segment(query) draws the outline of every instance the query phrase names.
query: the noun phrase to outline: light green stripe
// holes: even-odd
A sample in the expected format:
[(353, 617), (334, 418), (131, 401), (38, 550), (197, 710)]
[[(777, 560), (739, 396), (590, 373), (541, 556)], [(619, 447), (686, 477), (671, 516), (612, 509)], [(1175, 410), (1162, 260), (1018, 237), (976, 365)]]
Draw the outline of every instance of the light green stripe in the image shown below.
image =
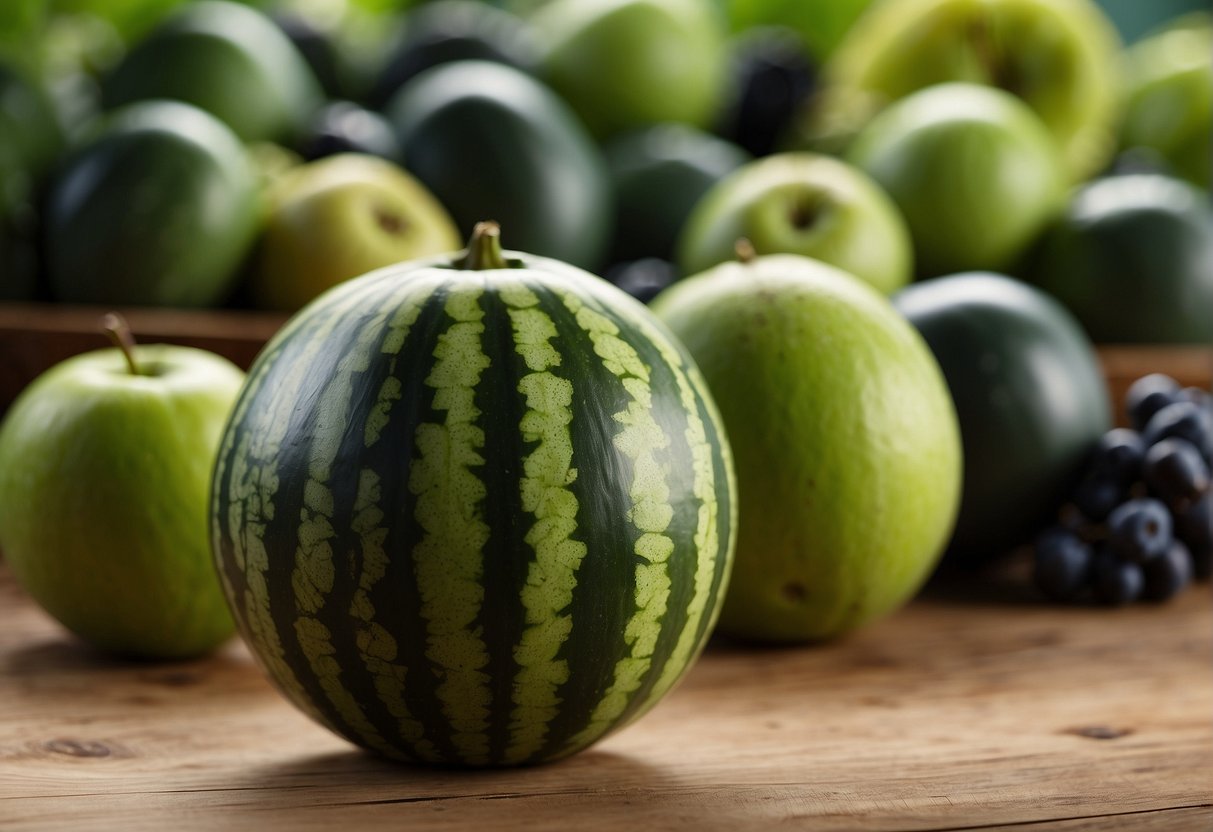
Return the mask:
[[(692, 596), (684, 612), (685, 624), (660, 676), (648, 696), (649, 705), (660, 700), (682, 674), (696, 649), (702, 646), (696, 638), (703, 615), (713, 597), (712, 586), (719, 557), (732, 557), (731, 540), (722, 553), (717, 528), (719, 506), (715, 488), (716, 474), (712, 444), (707, 434), (707, 428), (699, 415), (699, 400), (703, 398), (709, 412), (713, 412), (712, 400), (703, 394), (707, 387), (692, 364), (684, 371), (684, 359), (663, 334), (641, 316), (629, 316), (629, 320), (657, 349), (674, 376), (688, 421), (685, 435), (692, 457), (693, 489), (698, 505), (696, 530), (694, 536), (697, 558)], [(632, 719), (637, 718), (647, 710), (647, 705), (637, 710)], [(727, 467), (731, 459), (726, 449), (722, 455)], [(715, 596), (721, 598), (726, 587), (721, 585)], [(730, 533), (735, 534), (736, 523), (731, 523)], [(731, 483), (733, 474), (730, 468), (726, 474)], [(712, 608), (712, 615), (718, 610), (718, 604)]]
[[(254, 652), (286, 694), (319, 722), (341, 732), (318, 708), (286, 661), (277, 626), (271, 614), (266, 573), (270, 563), (264, 540), (266, 524), (274, 518), (274, 498), (279, 486), (277, 467), (278, 456), (301, 385), (311, 370), (311, 361), (343, 316), (358, 305), (366, 293), (363, 286), (357, 291), (348, 291), (325, 310), (328, 317), (309, 337), (313, 346), (296, 356), (285, 376), (277, 381), (269, 402), (258, 400), (258, 410), (250, 414), (254, 396), (244, 396), (230, 424), (243, 426), (240, 431), (228, 430), (219, 459), (231, 459), (228, 512), (226, 520), (237, 567), (245, 573), (245, 588), (240, 601)], [(266, 346), (269, 356), (308, 321), (297, 317)], [(250, 390), (258, 390), (275, 363), (272, 358), (259, 363), (247, 384)], [(216, 478), (228, 474), (224, 465), (217, 467)], [(240, 441), (233, 452), (232, 444), (238, 434)], [(219, 521), (217, 505), (214, 512), (216, 525)], [(237, 597), (228, 584), (229, 597)]]
[(548, 371), (561, 363), (561, 355), (549, 342), (558, 334), (553, 320), (538, 307), (538, 298), (523, 285), (515, 285), (499, 290), (511, 320), (516, 352), (531, 371), (520, 380), (517, 390), (526, 397), (527, 410), (519, 425), (524, 442), (539, 444), (523, 459), (520, 485), (522, 509), (536, 518), (524, 538), (536, 551), (521, 595), (526, 625), (512, 655), (520, 668), (514, 679), (509, 745), (504, 755), (507, 762), (521, 762), (542, 749), (550, 721), (558, 714), (561, 701), (555, 691), (568, 680), (568, 662), (555, 657), (573, 627), (570, 615), (560, 613), (570, 605), (577, 582), (576, 573), (587, 551), (585, 544), (570, 538), (576, 528), (577, 498), (569, 487), (576, 479), (571, 431), (573, 383)]
[[(364, 467), (360, 472), (352, 526), (359, 537), (362, 565), (349, 613), (361, 623), (356, 638), (360, 656), (373, 680), (378, 697), (396, 721), (397, 732), (422, 760), (437, 761), (440, 757), (432, 743), (424, 737), (424, 728), (412, 714), (404, 699), (408, 668), (396, 662), (400, 648), (395, 638), (375, 620), (376, 611), (369, 595), (386, 573), (390, 561), (384, 547), (389, 530), (383, 525), (384, 518), (380, 478), (373, 470)], [(400, 398), (401, 383), (394, 376), (398, 355), (425, 302), (433, 293), (434, 285), (419, 286), (401, 302), (391, 321), (380, 354), (390, 355), (388, 371), (364, 431), (364, 441), (367, 448), (372, 448), (389, 422), (392, 403)]]
[(427, 623), (426, 656), (441, 672), (436, 694), (453, 731), (452, 743), (463, 760), (472, 764), (487, 764), (489, 751), (488, 722), (491, 697), (488, 674), (483, 671), (489, 659), (481, 628), (474, 626), (483, 601), (483, 548), (490, 534), (479, 507), (487, 493), (482, 480), (470, 469), (483, 465), (484, 431), (475, 424), (481, 414), (474, 404), (475, 387), (490, 362), (481, 345), (484, 314), (478, 303), (483, 289), (464, 285), (452, 288), (444, 310), (455, 322), (440, 336), (434, 353), (435, 363), (425, 383), (435, 389), (433, 409), (447, 412), (443, 424), (423, 423), (416, 429), (415, 444), (420, 456), (411, 467), (409, 488), (417, 498), (415, 516), (425, 535), (412, 552), (422, 614)]
[(332, 541), (337, 536), (332, 524), (335, 501), (329, 482), (352, 412), (355, 378), (369, 370), (375, 345), (382, 339), (388, 316), (412, 289), (407, 283), (390, 297), (380, 299), (377, 305), (380, 311), (360, 325), (354, 346), (340, 359), (332, 378), (324, 388), (316, 405), (317, 423), (313, 432), (300, 519), (292, 582), (298, 616), (294, 626), (302, 650), (326, 695), (342, 719), (364, 744), (383, 752), (400, 757), (400, 751), (387, 742), (367, 717), (361, 706), (341, 681), (342, 668), (336, 657), (330, 630), (318, 617), (326, 605), (334, 584), (336, 564)]
[(633, 462), (633, 475), (629, 490), (632, 503), (629, 519), (641, 533), (633, 549), (639, 559), (635, 574), (635, 610), (625, 626), (624, 635), (630, 654), (617, 661), (611, 684), (594, 710), (587, 726), (570, 740), (570, 746), (587, 746), (611, 728), (625, 709), (633, 692), (638, 689), (650, 666), (667, 606), (671, 583), (667, 564), (675, 544), (665, 533), (674, 515), (665, 471), (655, 454), (669, 446), (669, 439), (653, 417), (649, 369), (632, 346), (619, 337), (619, 328), (609, 319), (573, 295), (564, 294), (563, 301), (587, 335), (604, 366), (619, 378), (631, 398), (626, 408), (612, 417), (624, 427), (612, 440), (616, 448)]

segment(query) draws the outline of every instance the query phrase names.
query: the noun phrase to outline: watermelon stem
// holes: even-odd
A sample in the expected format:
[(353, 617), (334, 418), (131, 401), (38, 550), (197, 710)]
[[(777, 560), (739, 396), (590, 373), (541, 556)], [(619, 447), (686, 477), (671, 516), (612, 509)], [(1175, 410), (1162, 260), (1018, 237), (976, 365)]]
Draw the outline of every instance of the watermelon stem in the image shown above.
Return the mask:
[(103, 317), (101, 326), (103, 331), (108, 335), (112, 343), (122, 352), (130, 372), (133, 376), (143, 374), (134, 356), (135, 340), (128, 323), (122, 315), (116, 312), (110, 312)]
[(468, 244), (466, 257), (459, 263), (459, 267), (466, 270), (504, 269), (509, 267), (502, 250), (500, 239), (500, 226), (494, 221), (484, 221), (476, 224)]

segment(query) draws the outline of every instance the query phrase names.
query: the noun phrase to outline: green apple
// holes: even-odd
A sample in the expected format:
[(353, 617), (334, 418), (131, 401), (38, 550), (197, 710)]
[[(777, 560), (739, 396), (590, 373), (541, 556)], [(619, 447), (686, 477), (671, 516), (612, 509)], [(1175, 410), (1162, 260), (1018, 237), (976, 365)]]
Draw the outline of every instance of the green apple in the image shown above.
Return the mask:
[(875, 5), (857, 23), (823, 70), (823, 91), (807, 120), (802, 138), (810, 147), (839, 148), (881, 108), (927, 86), (950, 82), (978, 83), (1001, 88), (1021, 98), (1033, 109), (1060, 144), (1070, 181), (1080, 181), (1103, 167), (1115, 149), (1120, 93), (1119, 40), (1114, 28), (1092, 0), (891, 0)]
[(689, 215), (679, 242), (679, 264), (684, 274), (692, 274), (733, 258), (737, 240), (746, 238), (758, 254), (789, 253), (815, 258), (853, 274), (886, 294), (893, 292), (911, 279), (912, 253), (908, 230), (894, 203), (867, 175), (850, 165), (828, 157), (809, 153), (787, 153), (764, 157), (740, 167), (709, 190)]
[(1049, 225), (1020, 268), (1022, 276), (1061, 300), (1078, 318), (1094, 341), (1106, 343), (1181, 343), (1207, 345), (1213, 343), (1213, 211), (1207, 193), (1182, 180), (1156, 174), (1119, 175), (1095, 181), (1078, 190), (1063, 213)]
[(709, 0), (555, 0), (532, 17), (540, 38), (548, 47), (541, 60), (541, 75), (548, 84), (567, 100), (590, 130), (599, 138), (645, 124), (672, 120), (706, 128), (722, 103), (727, 69), (724, 42), (724, 22)]
[(301, 132), (322, 101), (320, 86), (307, 63), (287, 36), (261, 11), (227, 0), (202, 0), (177, 8), (152, 32), (140, 40), (103, 81), (103, 103), (107, 109), (137, 101), (152, 99), (172, 99), (188, 102), (215, 115), (245, 141), (276, 141), (288, 143)]
[(847, 158), (871, 176), (892, 197), (908, 223), (915, 250), (915, 262), (920, 276), (933, 276), (967, 270), (1003, 270), (1016, 259), (1063, 204), (1067, 185), (1062, 160), (1051, 135), (1033, 112), (1018, 98), (992, 87), (955, 83), (926, 88), (891, 105), (865, 127), (848, 151)]
[(459, 249), (462, 244), (457, 227), (440, 202), (415, 179), (391, 162), (373, 156), (353, 153), (333, 156), (296, 167), (283, 175), (270, 192), (271, 209), (250, 280), (253, 299), (262, 307), (293, 312), (339, 282), (397, 262)]
[(164, 345), (133, 347), (133, 369), (120, 349), (106, 349), (70, 358), (41, 375), (15, 401), (0, 427), (0, 548), (18, 581), (38, 603), (76, 635), (105, 651), (147, 658), (182, 658), (204, 653), (227, 639), (234, 629), (211, 558), (207, 522), (211, 468), (225, 420), (243, 381), (243, 372), (223, 358), (200, 350)]
[(739, 497), (739, 531), (734, 572), (718, 626), (721, 632), (745, 638), (789, 642), (823, 639), (843, 634), (896, 608), (917, 590), (933, 569), (948, 540), (956, 516), (961, 484), (961, 441), (954, 409), (943, 377), (925, 342), (881, 294), (834, 267), (796, 255), (772, 255), (741, 263), (728, 263), (675, 284), (657, 297), (651, 307), (688, 348), (716, 400), (733, 449)]
[(1134, 45), (1127, 53), (1127, 101), (1121, 136), (1122, 148), (1145, 148), (1158, 154), (1172, 172), (1205, 189), (1210, 188), (1211, 140), (1213, 133), (1213, 17), (1206, 12), (1187, 16), (1165, 30)]

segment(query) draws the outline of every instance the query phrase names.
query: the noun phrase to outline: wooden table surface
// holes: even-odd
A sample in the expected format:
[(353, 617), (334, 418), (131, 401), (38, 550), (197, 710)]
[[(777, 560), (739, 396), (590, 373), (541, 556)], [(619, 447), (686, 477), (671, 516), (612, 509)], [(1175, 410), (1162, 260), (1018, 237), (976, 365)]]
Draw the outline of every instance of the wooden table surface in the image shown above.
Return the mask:
[(207, 660), (169, 664), (125, 664), (95, 653), (67, 635), (28, 601), (0, 565), (0, 829), (215, 830), (265, 829), (590, 829), (1033, 830), (1213, 830), (1213, 608), (1206, 583), (1166, 605), (1112, 609), (1052, 607), (1036, 602), (1022, 585), (985, 577), (936, 585), (901, 612), (843, 641), (813, 648), (758, 649), (715, 643), (678, 689), (643, 720), (577, 757), (544, 767), (490, 772), (429, 771), (380, 762), (315, 726), (278, 697), (237, 642)]

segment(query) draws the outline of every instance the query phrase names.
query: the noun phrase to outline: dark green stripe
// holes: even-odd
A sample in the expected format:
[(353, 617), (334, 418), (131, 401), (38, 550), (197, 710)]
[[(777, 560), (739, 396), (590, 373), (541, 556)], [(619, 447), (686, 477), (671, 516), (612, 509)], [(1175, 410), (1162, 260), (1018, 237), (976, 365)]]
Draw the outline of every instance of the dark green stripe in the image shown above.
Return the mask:
[(525, 626), (525, 611), (520, 599), (535, 552), (525, 539), (529, 523), (522, 508), (520, 491), (521, 463), (530, 448), (523, 442), (519, 425), (526, 410), (525, 399), (518, 390), (519, 379), (529, 372), (516, 352), (507, 306), (496, 291), (486, 291), (480, 303), (485, 312), (483, 342), (487, 353), (493, 357), (493, 366), (483, 374), (476, 392), (476, 406), (489, 417), (483, 421), (485, 436), (483, 477), (487, 490), (484, 519), (493, 531), (484, 552), (484, 575), (485, 597), (478, 621), (489, 649), (489, 665), (485, 668), (492, 681), (492, 704), (489, 729), (491, 760), (502, 761), (509, 742), (514, 678), (519, 669), (513, 653)]
[[(382, 346), (391, 333), (389, 322), (399, 307), (399, 301), (389, 310), (378, 304), (374, 310), (386, 314), (370, 351), (370, 364), (366, 371), (354, 376), (352, 388), (354, 398), (350, 403), (350, 418), (343, 430), (329, 485), (334, 497), (334, 512), (331, 519), (337, 535), (331, 540), (337, 565), (332, 589), (322, 610), (315, 615), (331, 632), (336, 655), (342, 658), (342, 684), (359, 704), (366, 718), (383, 738), (410, 757), (416, 756), (400, 737), (399, 723), (377, 691), (374, 676), (367, 664), (359, 659), (358, 632), (363, 623), (350, 614), (364, 564), (359, 535), (354, 529), (355, 506), (363, 467), (373, 469), (374, 456), (379, 456), (379, 448), (368, 450), (365, 445), (365, 416), (373, 406), (379, 390), (392, 368), (391, 356), (382, 354)], [(380, 436), (397, 431), (398, 425), (389, 422), (389, 427)], [(399, 645), (402, 634), (392, 633)], [(410, 674), (413, 669), (397, 660)], [(371, 620), (383, 625), (379, 615)], [(393, 409), (392, 417), (396, 417), (400, 409)]]
[(384, 577), (377, 582), (369, 595), (379, 623), (398, 638), (399, 662), (409, 669), (403, 698), (412, 715), (428, 728), (427, 735), (444, 761), (459, 761), (436, 691), (437, 670), (426, 656), (426, 623), (420, 612), (421, 604), (410, 552), (424, 534), (415, 517), (415, 500), (408, 488), (410, 470), (416, 456), (415, 435), (419, 423), (440, 420), (443, 413), (432, 409), (435, 390), (425, 384), (440, 334), (453, 323), (443, 309), (449, 291), (446, 283), (438, 287), (413, 325), (398, 356), (395, 377), (401, 381), (401, 397), (391, 414), (391, 420), (365, 462), (380, 478), (383, 488), (381, 501), (386, 513), (384, 524), (389, 530), (384, 545), (390, 559)]
[(558, 334), (552, 342), (565, 360), (561, 373), (574, 381), (572, 436), (578, 478), (571, 487), (579, 502), (580, 539), (588, 545), (588, 552), (581, 565), (570, 611), (573, 629), (557, 657), (569, 663), (569, 681), (556, 692), (563, 701), (561, 713), (552, 721), (545, 746), (538, 756), (543, 758), (562, 748), (570, 737), (584, 728), (613, 679), (616, 662), (630, 652), (623, 629), (635, 609), (635, 545), (641, 533), (625, 520), (631, 508), (630, 487), (633, 475), (632, 462), (612, 444), (619, 427), (611, 416), (625, 409), (630, 399), (619, 378), (605, 368), (594, 352), (589, 337), (567, 309), (559, 295), (542, 286), (531, 287), (540, 298), (540, 308), (552, 318)]

